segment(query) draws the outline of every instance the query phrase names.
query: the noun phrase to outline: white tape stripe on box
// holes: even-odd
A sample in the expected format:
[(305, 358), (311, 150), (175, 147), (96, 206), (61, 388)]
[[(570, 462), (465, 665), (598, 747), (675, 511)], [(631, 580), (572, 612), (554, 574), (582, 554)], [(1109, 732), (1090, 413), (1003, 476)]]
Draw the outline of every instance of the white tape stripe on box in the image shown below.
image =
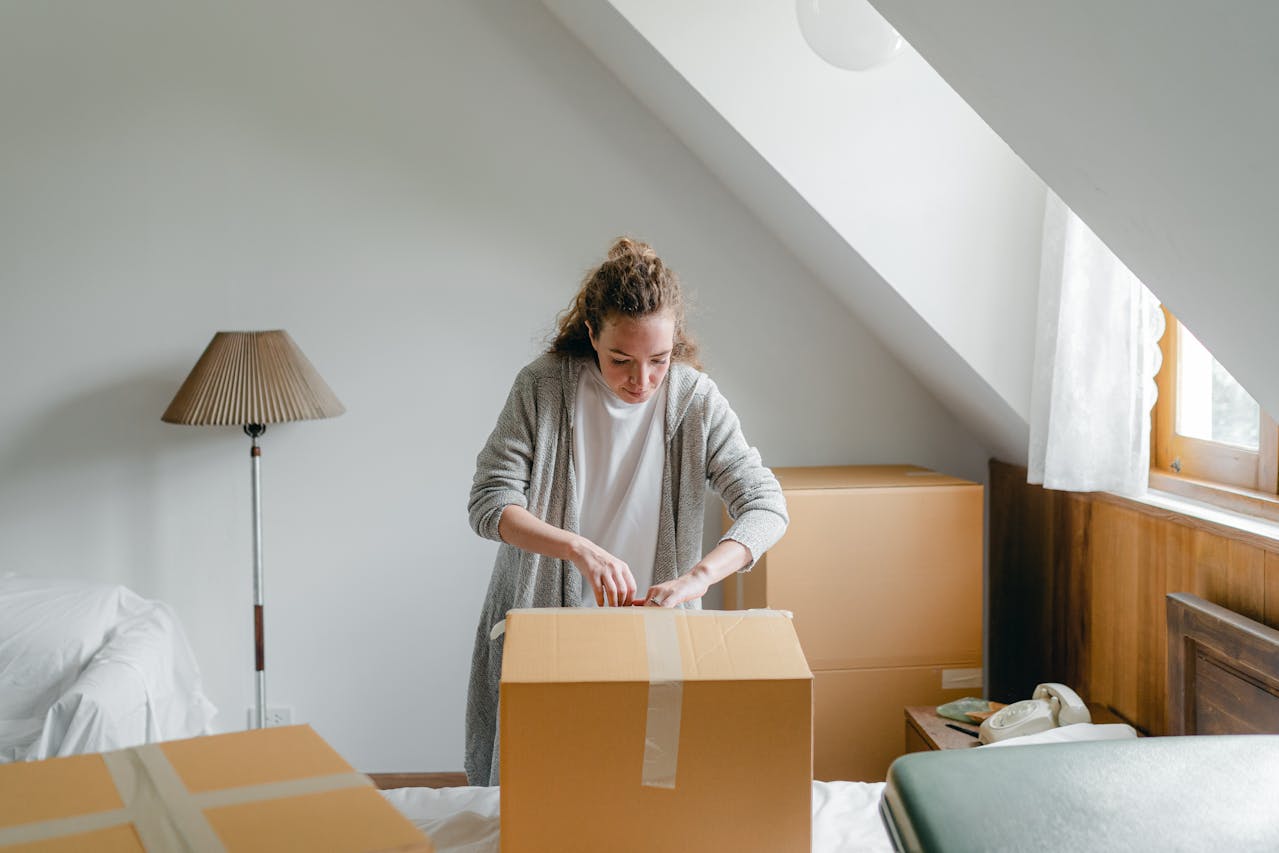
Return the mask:
[(373, 787), (373, 782), (364, 774), (350, 772), (342, 773), (212, 791), (191, 796), (201, 810), (244, 804), (264, 800), (301, 796), (359, 787)]
[(109, 811), (54, 819), (0, 828), (0, 848), (20, 844), (29, 844), (59, 836), (92, 832), (131, 822), (132, 813), (124, 808)]
[(980, 690), (982, 686), (982, 680), (983, 672), (981, 668), (948, 668), (942, 670), (942, 689), (972, 688)]
[(225, 847), (197, 804), (193, 801), (181, 779), (158, 745), (151, 744), (138, 747), (123, 756), (130, 756), (143, 771), (136, 777), (141, 784), (135, 791), (136, 801), (125, 800), (125, 806), (135, 813), (134, 824), (147, 850), (189, 850), (221, 853)]
[(662, 608), (652, 608), (643, 610), (649, 674), (648, 702), (641, 785), (671, 789), (675, 787), (678, 759), (683, 687), (683, 668), (676, 625), (676, 610)]

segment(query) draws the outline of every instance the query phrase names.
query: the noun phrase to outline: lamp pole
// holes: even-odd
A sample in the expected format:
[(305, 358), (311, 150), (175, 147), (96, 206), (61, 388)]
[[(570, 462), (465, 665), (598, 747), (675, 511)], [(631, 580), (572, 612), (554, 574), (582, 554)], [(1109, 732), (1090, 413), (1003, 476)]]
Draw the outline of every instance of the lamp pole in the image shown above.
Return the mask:
[(255, 728), (265, 728), (266, 696), (264, 650), (264, 591), (262, 545), (260, 466), (261, 449), (256, 440), (267, 431), (264, 424), (249, 424), (244, 426), (244, 432), (252, 438), (251, 459), (253, 529), (254, 624), (255, 636), (256, 696)]

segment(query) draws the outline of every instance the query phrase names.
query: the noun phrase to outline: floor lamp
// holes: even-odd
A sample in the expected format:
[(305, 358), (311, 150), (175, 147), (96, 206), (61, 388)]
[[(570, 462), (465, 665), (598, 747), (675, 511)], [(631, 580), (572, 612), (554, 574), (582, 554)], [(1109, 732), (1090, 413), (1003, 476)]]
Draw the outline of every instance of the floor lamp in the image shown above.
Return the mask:
[(264, 728), (266, 711), (264, 632), (264, 597), (260, 497), (260, 448), (257, 442), (271, 423), (334, 417), (346, 410), (288, 334), (283, 330), (252, 332), (217, 332), (161, 418), (164, 422), (188, 425), (239, 425), (252, 440), (251, 453), (253, 532), (253, 560), (256, 696), (255, 728)]

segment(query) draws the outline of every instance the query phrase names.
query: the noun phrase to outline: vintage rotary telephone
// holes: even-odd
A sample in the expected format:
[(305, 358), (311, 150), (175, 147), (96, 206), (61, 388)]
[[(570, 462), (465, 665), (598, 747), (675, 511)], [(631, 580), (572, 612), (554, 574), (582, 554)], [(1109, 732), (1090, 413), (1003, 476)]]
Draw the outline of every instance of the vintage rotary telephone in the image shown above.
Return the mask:
[(1045, 683), (1036, 687), (1031, 699), (1016, 702), (997, 711), (982, 723), (979, 730), (980, 743), (986, 744), (1009, 738), (1041, 732), (1058, 726), (1091, 722), (1091, 716), (1085, 704), (1073, 690), (1060, 683)]

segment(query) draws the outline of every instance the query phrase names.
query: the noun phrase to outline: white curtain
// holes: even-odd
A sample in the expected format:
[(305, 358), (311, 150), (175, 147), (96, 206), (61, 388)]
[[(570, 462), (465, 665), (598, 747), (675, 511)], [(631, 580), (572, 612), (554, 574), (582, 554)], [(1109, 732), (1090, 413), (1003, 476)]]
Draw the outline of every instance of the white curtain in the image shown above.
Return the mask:
[(1107, 491), (1136, 496), (1147, 491), (1151, 413), (1156, 393), (1155, 378), (1161, 359), (1158, 343), (1164, 324), (1158, 301), (1072, 211), (1050, 191), (1046, 202), (1031, 412), (1028, 481), (1054, 489), (1073, 491)]

